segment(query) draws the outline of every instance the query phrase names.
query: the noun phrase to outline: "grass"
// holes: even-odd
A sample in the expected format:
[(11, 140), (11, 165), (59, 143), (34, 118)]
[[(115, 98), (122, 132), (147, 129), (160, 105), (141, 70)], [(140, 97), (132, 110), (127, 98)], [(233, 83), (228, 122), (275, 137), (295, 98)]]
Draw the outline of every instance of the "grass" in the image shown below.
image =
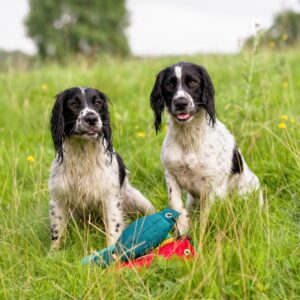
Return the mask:
[[(243, 54), (232, 56), (203, 56), (150, 59), (131, 59), (124, 61), (106, 58), (90, 65), (85, 62), (75, 62), (65, 66), (50, 64), (29, 71), (0, 73), (0, 145), (0, 299), (216, 299), (220, 298), (237, 299), (300, 299), (300, 243), (299, 238), (300, 198), (300, 108), (299, 104), (300, 84), (299, 54), (293, 51), (282, 53)], [(115, 148), (123, 157), (130, 171), (131, 180), (159, 209), (168, 205), (160, 154), (164, 131), (156, 136), (154, 132), (152, 113), (149, 106), (149, 96), (154, 80), (154, 76), (161, 68), (183, 59), (206, 66), (215, 84), (218, 117), (233, 132), (248, 163), (263, 183), (268, 200), (265, 208), (260, 212), (256, 199), (230, 199), (215, 204), (210, 210), (197, 213), (193, 218), (192, 236), (198, 247), (197, 257), (189, 262), (159, 260), (148, 269), (140, 271), (91, 268), (80, 266), (80, 259), (91, 250), (104, 247), (103, 235), (93, 227), (82, 228), (71, 224), (63, 250), (49, 256), (49, 233), (47, 180), (49, 167), (54, 155), (48, 128), (49, 115), (54, 95), (65, 88), (76, 85), (96, 87), (110, 95)]]

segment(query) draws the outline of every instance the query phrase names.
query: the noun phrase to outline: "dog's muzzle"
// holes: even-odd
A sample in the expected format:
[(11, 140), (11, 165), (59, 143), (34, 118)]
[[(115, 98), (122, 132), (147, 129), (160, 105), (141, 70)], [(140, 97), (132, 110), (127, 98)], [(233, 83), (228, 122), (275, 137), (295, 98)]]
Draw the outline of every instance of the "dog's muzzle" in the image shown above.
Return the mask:
[(99, 116), (95, 113), (90, 111), (83, 115), (79, 117), (76, 128), (78, 133), (81, 135), (86, 135), (92, 137), (98, 136), (101, 130), (102, 124)]
[(182, 122), (190, 121), (193, 116), (194, 112), (194, 107), (193, 102), (189, 99), (185, 97), (181, 97), (173, 99), (171, 109), (172, 114), (173, 114), (177, 121)]
[(86, 114), (82, 119), (83, 122), (87, 124), (87, 125), (92, 127), (93, 126), (97, 125), (98, 121), (98, 119), (99, 119), (97, 115), (91, 112), (90, 112)]

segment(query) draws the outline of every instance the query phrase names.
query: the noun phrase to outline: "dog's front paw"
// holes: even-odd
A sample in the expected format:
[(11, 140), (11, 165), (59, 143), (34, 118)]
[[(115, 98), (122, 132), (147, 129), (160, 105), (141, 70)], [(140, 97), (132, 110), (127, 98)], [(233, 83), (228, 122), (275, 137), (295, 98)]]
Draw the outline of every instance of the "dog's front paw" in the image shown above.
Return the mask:
[(181, 213), (179, 216), (176, 223), (176, 227), (175, 234), (180, 237), (184, 237), (187, 236), (188, 232), (190, 227), (188, 214), (186, 210), (184, 208), (184, 210), (179, 212)]
[(58, 239), (56, 240), (52, 240), (51, 243), (50, 248), (50, 252), (59, 250), (60, 248), (60, 240)]

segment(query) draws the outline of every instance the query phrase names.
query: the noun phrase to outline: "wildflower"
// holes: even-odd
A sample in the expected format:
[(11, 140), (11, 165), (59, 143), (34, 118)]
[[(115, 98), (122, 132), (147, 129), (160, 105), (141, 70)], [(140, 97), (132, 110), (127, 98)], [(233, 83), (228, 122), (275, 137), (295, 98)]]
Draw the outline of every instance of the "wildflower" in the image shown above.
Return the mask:
[(145, 138), (146, 134), (145, 136), (145, 132), (137, 132), (137, 136), (141, 138)]
[(288, 116), (286, 115), (281, 115), (280, 119), (282, 120), (280, 121), (287, 121), (288, 120)]
[(282, 37), (283, 42), (284, 41), (288, 40), (289, 36), (288, 38), (288, 34), (283, 34)]
[(287, 89), (288, 87), (288, 81), (284, 80), (286, 81), (283, 81), (282, 85), (284, 89)]
[(292, 118), (290, 119), (291, 123), (295, 123), (295, 118)]
[(278, 128), (283, 129), (287, 128), (286, 127), (286, 123), (284, 122), (282, 122), (278, 124)]
[(48, 89), (48, 85), (46, 84), (42, 84), (41, 88), (43, 91), (47, 91)]
[(28, 162), (33, 163), (35, 160), (34, 156), (28, 156), (26, 159)]
[(275, 42), (273, 41), (272, 40), (269, 44), (270, 49), (271, 48), (274, 48), (275, 46)]

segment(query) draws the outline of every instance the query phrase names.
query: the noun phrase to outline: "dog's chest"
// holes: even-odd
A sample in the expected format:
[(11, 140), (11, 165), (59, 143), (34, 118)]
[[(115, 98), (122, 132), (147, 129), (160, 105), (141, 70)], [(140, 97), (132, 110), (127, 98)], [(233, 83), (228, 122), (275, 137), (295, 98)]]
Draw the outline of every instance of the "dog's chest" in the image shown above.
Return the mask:
[(50, 189), (55, 198), (68, 203), (70, 207), (76, 207), (81, 209), (99, 207), (99, 203), (103, 202), (110, 194), (118, 188), (118, 175), (109, 159), (99, 155), (89, 156), (87, 157), (83, 155), (68, 155), (61, 164), (54, 163), (52, 170), (52, 176), (49, 183)]
[(207, 183), (212, 174), (210, 163), (201, 152), (186, 152), (182, 151), (179, 147), (172, 147), (172, 149), (165, 149), (162, 154), (162, 160), (165, 167), (177, 180), (181, 188), (188, 191), (199, 192)]

